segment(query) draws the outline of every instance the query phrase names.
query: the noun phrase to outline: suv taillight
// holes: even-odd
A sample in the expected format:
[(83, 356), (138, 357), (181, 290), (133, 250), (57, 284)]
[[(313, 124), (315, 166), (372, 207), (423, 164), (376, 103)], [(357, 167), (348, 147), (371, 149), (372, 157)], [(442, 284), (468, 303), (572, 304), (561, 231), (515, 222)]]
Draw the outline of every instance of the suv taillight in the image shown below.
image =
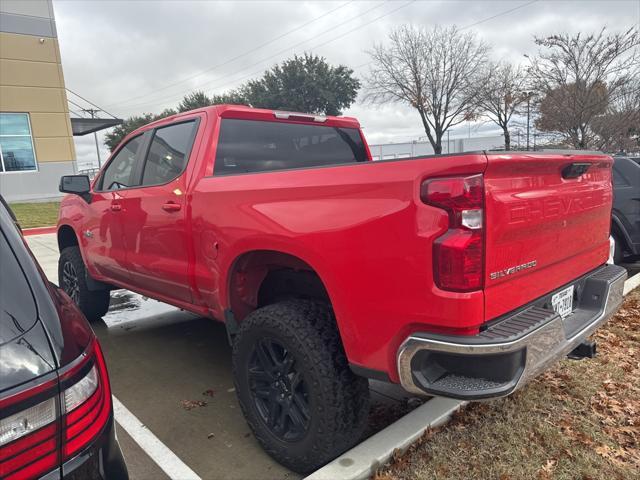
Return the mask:
[(449, 229), (434, 242), (433, 251), (435, 283), (440, 289), (461, 292), (467, 292), (482, 289), (483, 285), (484, 259), (484, 184), (482, 174), (464, 177), (439, 178), (425, 181), (421, 186), (421, 198), (424, 203), (446, 210), (449, 216)]
[[(94, 337), (90, 346), (80, 358), (57, 378), (10, 396), (0, 401), (0, 433), (0, 478), (7, 480), (35, 478), (57, 467), (87, 446), (98, 436), (107, 422), (111, 409), (111, 397), (105, 362), (97, 341)], [(23, 405), (30, 405), (14, 413), (12, 411)]]
[[(112, 401), (105, 361), (99, 343), (94, 340), (93, 361), (87, 361), (76, 371), (83, 372), (78, 381), (73, 381), (74, 376), (72, 372), (61, 375), (61, 385), (64, 390), (61, 396), (61, 403), (64, 409), (63, 422), (63, 459), (65, 460), (73, 456), (94, 440), (99, 434), (107, 422), (112, 408)], [(65, 382), (71, 380), (72, 386), (65, 387)]]

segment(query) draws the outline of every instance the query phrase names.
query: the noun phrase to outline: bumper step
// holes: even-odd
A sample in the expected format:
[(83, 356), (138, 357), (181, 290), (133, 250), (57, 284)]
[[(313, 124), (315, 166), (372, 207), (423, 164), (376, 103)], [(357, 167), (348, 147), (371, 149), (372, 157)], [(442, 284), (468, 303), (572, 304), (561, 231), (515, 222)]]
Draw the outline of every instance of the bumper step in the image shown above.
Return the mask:
[(596, 349), (578, 349), (593, 332), (616, 312), (622, 303), (626, 269), (613, 265), (607, 265), (595, 270), (571, 283), (575, 292), (573, 313), (565, 319), (551, 309), (551, 297), (566, 286), (556, 290), (517, 311), (489, 323), (483, 331), (473, 336), (452, 336), (424, 333), (412, 334), (400, 347), (398, 355), (398, 369), (401, 382), (404, 388), (411, 393), (435, 395), (467, 400), (487, 399), (508, 395), (569, 354), (588, 356)]

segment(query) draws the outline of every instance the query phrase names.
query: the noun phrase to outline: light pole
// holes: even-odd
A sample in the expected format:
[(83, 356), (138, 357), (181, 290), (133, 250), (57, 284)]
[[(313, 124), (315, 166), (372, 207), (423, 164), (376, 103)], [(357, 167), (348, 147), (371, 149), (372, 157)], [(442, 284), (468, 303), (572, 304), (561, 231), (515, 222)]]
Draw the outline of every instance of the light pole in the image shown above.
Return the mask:
[(531, 91), (524, 91), (522, 95), (526, 96), (527, 102), (527, 119), (526, 142), (526, 150), (529, 151), (530, 149), (530, 103), (533, 92)]
[[(97, 132), (94, 132), (94, 139), (95, 141), (96, 151), (98, 159), (98, 167), (100, 170), (101, 166), (101, 158), (99, 149), (99, 145), (97, 137)], [(95, 114), (99, 112), (101, 110), (91, 109), (83, 109), (82, 111), (86, 112), (90, 114), (92, 119), (95, 118)]]

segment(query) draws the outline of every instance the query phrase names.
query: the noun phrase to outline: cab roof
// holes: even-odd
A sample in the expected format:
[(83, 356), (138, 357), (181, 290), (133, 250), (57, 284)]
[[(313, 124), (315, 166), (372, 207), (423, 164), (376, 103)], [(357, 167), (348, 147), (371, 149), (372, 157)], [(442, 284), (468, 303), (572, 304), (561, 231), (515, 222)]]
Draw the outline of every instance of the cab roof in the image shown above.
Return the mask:
[(293, 123), (304, 123), (329, 126), (333, 127), (354, 128), (361, 128), (357, 119), (353, 117), (337, 116), (330, 116), (315, 114), (267, 109), (261, 109), (243, 105), (221, 104), (223, 105), (214, 105), (179, 113), (151, 122), (136, 130), (136, 132), (145, 130), (158, 124), (163, 124), (169, 121), (175, 120), (202, 112), (222, 118), (233, 118), (238, 119)]

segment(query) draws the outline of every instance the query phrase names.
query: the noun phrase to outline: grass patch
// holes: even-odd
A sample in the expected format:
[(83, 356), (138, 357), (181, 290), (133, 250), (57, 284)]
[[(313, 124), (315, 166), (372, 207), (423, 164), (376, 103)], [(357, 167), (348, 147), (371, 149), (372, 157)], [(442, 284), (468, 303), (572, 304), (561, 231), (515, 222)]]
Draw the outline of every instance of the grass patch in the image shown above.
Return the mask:
[(60, 202), (45, 202), (41, 203), (14, 203), (9, 205), (15, 214), (20, 225), (23, 229), (26, 228), (43, 227), (56, 225), (58, 218), (58, 213)]
[(636, 289), (626, 300), (620, 312), (594, 336), (598, 342), (598, 357), (592, 360), (574, 361), (566, 360), (512, 396), (491, 402), (471, 404), (445, 426), (425, 433), (422, 438), (405, 453), (396, 455), (391, 463), (380, 469), (373, 478), (377, 480), (432, 479), (568, 479), (595, 480), (640, 479), (640, 289)]

